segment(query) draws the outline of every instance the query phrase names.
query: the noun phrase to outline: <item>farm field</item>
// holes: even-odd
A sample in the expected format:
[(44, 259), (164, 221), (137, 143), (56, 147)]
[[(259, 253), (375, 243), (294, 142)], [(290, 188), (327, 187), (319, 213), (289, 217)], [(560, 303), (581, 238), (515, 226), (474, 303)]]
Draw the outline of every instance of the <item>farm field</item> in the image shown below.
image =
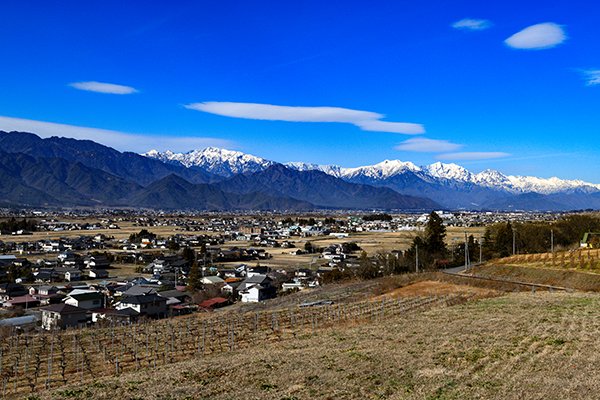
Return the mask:
[(505, 265), (493, 263), (477, 266), (470, 270), (468, 274), (472, 274), (481, 277), (546, 285), (562, 287), (574, 290), (600, 292), (600, 274), (595, 272), (554, 268), (546, 268), (516, 265)]
[[(224, 352), (232, 353), (240, 349), (249, 349), (320, 332), (328, 328), (352, 326), (378, 321), (382, 323), (395, 315), (407, 315), (434, 307), (443, 307), (464, 302), (474, 298), (498, 295), (493, 291), (454, 285), (454, 289), (445, 294), (433, 295), (417, 287), (405, 295), (370, 298), (369, 294), (381, 293), (371, 285), (365, 286), (359, 283), (338, 286), (348, 289), (362, 290), (367, 299), (335, 303), (318, 307), (299, 307), (297, 302), (285, 304), (277, 303), (265, 310), (231, 308), (212, 314), (208, 313), (157, 321), (144, 321), (132, 325), (97, 327), (90, 329), (79, 329), (39, 334), (14, 334), (5, 330), (0, 345), (1, 394), (3, 398), (17, 398), (28, 393), (35, 394), (46, 389), (62, 387), (70, 383), (89, 385), (97, 378), (143, 370), (153, 370), (162, 365), (171, 365), (190, 359), (202, 360)], [(388, 280), (380, 280), (372, 283), (381, 285)], [(440, 283), (430, 282), (428, 287), (434, 287)], [(401, 286), (409, 281), (395, 283)]]
[(497, 399), (586, 399), (595, 397), (600, 389), (600, 372), (597, 367), (600, 357), (600, 297), (594, 294), (537, 292), (533, 293), (514, 293), (416, 313), (393, 315), (385, 319), (331, 326), (273, 340), (263, 340), (261, 344), (159, 367), (151, 374), (144, 371), (123, 374), (118, 377), (97, 380), (87, 385), (72, 384), (52, 391), (37, 394), (39, 399), (73, 398), (111, 399), (116, 398), (171, 399), (209, 398), (214, 399), (307, 399), (320, 398), (343, 399), (457, 399), (474, 398)]
[(519, 254), (499, 259), (493, 261), (497, 264), (525, 266), (535, 268), (547, 268), (567, 270), (600, 273), (600, 249), (594, 249), (580, 248), (575, 250), (565, 251), (556, 251), (555, 253)]

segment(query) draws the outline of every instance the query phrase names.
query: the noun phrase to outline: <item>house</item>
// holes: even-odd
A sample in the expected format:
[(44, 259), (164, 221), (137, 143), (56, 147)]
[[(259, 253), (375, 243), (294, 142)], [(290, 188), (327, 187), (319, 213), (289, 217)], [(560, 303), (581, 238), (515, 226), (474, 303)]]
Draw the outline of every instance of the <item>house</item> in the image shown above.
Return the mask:
[(36, 272), (34, 272), (34, 276), (35, 282), (42, 283), (56, 281), (60, 280), (60, 274), (53, 269), (41, 269)]
[(58, 293), (58, 289), (56, 286), (42, 285), (37, 288), (37, 291), (34, 287), (30, 288), (30, 294), (36, 294), (35, 291), (40, 296), (49, 296)]
[(3, 305), (5, 307), (18, 307), (26, 309), (33, 307), (38, 307), (40, 304), (40, 300), (28, 294), (24, 294), (26, 295), (13, 297), (9, 300), (4, 302)]
[(107, 270), (102, 269), (91, 269), (87, 271), (89, 278), (95, 279), (99, 279), (108, 278), (109, 275)]
[(225, 306), (229, 304), (229, 300), (221, 297), (214, 297), (216, 298), (209, 299), (204, 301), (199, 304), (199, 307), (206, 310), (211, 310)]
[(114, 322), (118, 324), (128, 324), (138, 319), (139, 313), (131, 308), (119, 309), (121, 310), (113, 309), (97, 309), (92, 311), (92, 322), (97, 323), (103, 321)]
[(241, 280), (233, 278), (228, 278), (225, 282), (224, 286), (221, 289), (222, 293), (228, 294), (234, 297), (237, 297), (238, 293), (238, 289), (242, 282)]
[(242, 282), (238, 288), (238, 290), (241, 295), (242, 302), (259, 302), (276, 296), (276, 289), (272, 284), (272, 279), (265, 275), (257, 274), (247, 278)]
[(158, 293), (159, 295), (168, 299), (176, 299), (183, 303), (187, 302), (191, 299), (191, 295), (189, 292), (177, 290), (178, 289), (173, 289), (175, 290), (170, 290), (162, 291)]
[(224, 283), (225, 281), (217, 276), (206, 276), (201, 279), (201, 283), (205, 285), (219, 285)]
[(87, 310), (63, 303), (64, 304), (53, 304), (42, 309), (42, 329), (51, 330), (58, 328), (63, 329), (70, 327), (75, 327), (84, 326), (87, 322)]
[[(69, 282), (73, 281), (77, 281), (81, 279), (81, 270), (74, 268), (60, 267), (56, 267), (53, 271), (59, 278)], [(37, 275), (34, 274), (37, 281), (40, 274), (43, 270), (40, 270)], [(53, 277), (55, 275), (50, 275)]]
[(89, 256), (84, 259), (84, 264), (86, 268), (95, 269), (105, 269), (110, 267), (110, 262), (106, 256), (102, 255), (91, 255), (93, 256)]
[(95, 309), (103, 307), (104, 297), (101, 293), (97, 292), (85, 292), (83, 293), (70, 294), (65, 298), (64, 303), (77, 307), (88, 310)]
[(299, 278), (308, 278), (312, 276), (313, 275), (313, 271), (309, 269), (303, 268), (299, 269), (298, 268), (295, 272), (295, 276)]
[(128, 288), (124, 291), (123, 290), (122, 295), (123, 297), (132, 296), (145, 295), (156, 294), (159, 287), (158, 286), (136, 285), (135, 285)]
[(116, 309), (121, 310), (128, 308), (130, 308), (136, 311), (141, 315), (152, 317), (164, 317), (167, 313), (167, 298), (155, 294), (127, 296), (122, 299), (115, 306)]
[(304, 284), (298, 279), (295, 279), (294, 281), (288, 282), (282, 284), (282, 291), (295, 290), (301, 290), (304, 288)]
[(23, 285), (15, 283), (5, 283), (0, 285), (0, 300), (6, 301), (18, 296), (22, 296), (28, 293), (28, 292)]

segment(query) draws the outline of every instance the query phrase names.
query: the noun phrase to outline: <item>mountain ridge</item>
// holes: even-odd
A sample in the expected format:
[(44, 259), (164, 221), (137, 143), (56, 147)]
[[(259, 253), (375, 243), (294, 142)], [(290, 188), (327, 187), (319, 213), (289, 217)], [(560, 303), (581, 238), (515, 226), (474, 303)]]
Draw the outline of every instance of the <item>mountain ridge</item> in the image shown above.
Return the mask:
[[(443, 180), (467, 182), (490, 188), (506, 190), (515, 193), (524, 193), (533, 192), (543, 194), (551, 194), (578, 189), (590, 192), (600, 191), (600, 185), (580, 180), (561, 179), (557, 177), (543, 178), (533, 176), (517, 175), (506, 175), (496, 170), (488, 169), (474, 174), (458, 164), (437, 162), (423, 166), (418, 166), (410, 161), (392, 160), (385, 160), (377, 164), (354, 167), (344, 167), (337, 165), (296, 162), (280, 163), (260, 157), (237, 151), (233, 151), (214, 147), (208, 147), (204, 149), (194, 150), (184, 153), (174, 153), (170, 151), (160, 152), (153, 150), (141, 155), (167, 162), (178, 162), (188, 168), (194, 166), (206, 168), (210, 171), (218, 171), (218, 163), (227, 164), (232, 173), (223, 176), (229, 177), (238, 173), (257, 172), (275, 164), (282, 164), (299, 171), (318, 170), (335, 177), (350, 180), (360, 177), (376, 180), (384, 180), (402, 173), (412, 172), (426, 180)], [(205, 162), (210, 154), (210, 170)]]
[[(194, 150), (186, 153), (156, 152), (144, 153), (148, 157), (167, 159), (169, 163), (179, 159), (185, 159), (186, 165), (200, 167), (227, 179), (239, 174), (245, 174), (263, 171), (275, 165), (282, 165), (301, 172), (318, 171), (347, 182), (388, 188), (405, 195), (430, 198), (449, 209), (512, 209), (516, 207), (529, 209), (558, 210), (578, 209), (587, 202), (585, 195), (600, 193), (600, 185), (578, 180), (512, 175), (506, 175), (496, 170), (489, 169), (474, 173), (457, 164), (437, 162), (423, 166), (418, 166), (410, 161), (392, 160), (385, 160), (377, 164), (348, 168), (337, 165), (322, 165), (300, 162), (280, 163), (240, 152), (214, 148), (208, 148), (203, 150)], [(596, 200), (597, 196), (589, 197), (590, 207), (600, 207)], [(206, 157), (200, 155), (211, 153), (210, 163), (206, 162)], [(528, 194), (539, 194), (544, 196), (528, 196)]]

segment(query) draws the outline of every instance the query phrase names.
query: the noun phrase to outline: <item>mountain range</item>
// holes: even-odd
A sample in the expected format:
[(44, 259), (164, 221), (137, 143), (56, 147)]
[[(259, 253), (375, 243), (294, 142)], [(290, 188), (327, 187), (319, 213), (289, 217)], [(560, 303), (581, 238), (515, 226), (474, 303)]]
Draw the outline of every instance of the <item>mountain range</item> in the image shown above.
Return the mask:
[(453, 210), (527, 210), (556, 211), (600, 208), (600, 185), (580, 181), (506, 175), (494, 170), (473, 173), (456, 164), (435, 163), (427, 166), (418, 166), (410, 162), (391, 160), (368, 166), (349, 168), (333, 165), (319, 165), (297, 162), (284, 164), (240, 152), (211, 147), (184, 153), (151, 151), (141, 154), (122, 152), (92, 141), (57, 137), (43, 138), (31, 133), (0, 131), (0, 205), (9, 206), (63, 207), (67, 206), (140, 207), (163, 209), (226, 210), (270, 210), (363, 209), (422, 211), (441, 208)]
[(297, 211), (329, 208), (364, 209), (431, 210), (441, 205), (425, 197), (403, 195), (391, 189), (347, 182), (318, 171), (298, 171), (273, 162), (259, 162), (251, 167), (252, 157), (241, 157), (237, 164), (244, 164), (244, 169), (236, 169), (236, 163), (221, 162), (218, 155), (202, 158), (207, 165), (186, 165), (181, 162), (166, 161), (133, 153), (119, 151), (92, 141), (53, 137), (43, 139), (32, 133), (0, 131), (0, 206), (43, 206), (52, 207), (79, 206), (142, 207), (160, 209), (229, 210), (284, 210)]
[[(456, 164), (446, 164), (438, 162), (425, 166), (418, 166), (411, 162), (396, 160), (386, 160), (377, 164), (352, 168), (347, 168), (336, 165), (320, 165), (301, 162), (292, 162), (284, 164), (288, 169), (304, 172), (317, 171), (350, 183), (389, 188), (403, 195), (426, 197), (449, 209), (530, 210), (547, 210), (556, 211), (595, 208), (600, 208), (600, 185), (577, 180), (565, 180), (554, 177), (548, 179), (529, 176), (505, 175), (498, 171), (488, 169), (475, 174)], [(225, 177), (249, 174), (265, 170), (279, 164), (273, 161), (239, 152), (210, 147), (203, 150), (195, 150), (187, 153), (161, 152), (154, 150), (142, 154), (146, 157), (156, 159), (173, 165), (202, 168), (211, 173)]]

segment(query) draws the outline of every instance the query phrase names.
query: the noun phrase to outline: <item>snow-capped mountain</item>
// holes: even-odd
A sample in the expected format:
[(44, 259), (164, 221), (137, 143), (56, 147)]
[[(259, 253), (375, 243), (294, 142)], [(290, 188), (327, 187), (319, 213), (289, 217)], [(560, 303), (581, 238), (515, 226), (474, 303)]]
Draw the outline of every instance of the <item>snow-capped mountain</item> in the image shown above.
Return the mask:
[[(402, 194), (417, 196), (426, 196), (449, 208), (490, 208), (524, 207), (529, 206), (527, 202), (537, 201), (536, 205), (531, 205), (531, 209), (546, 209), (560, 203), (563, 209), (586, 207), (588, 197), (583, 196), (591, 195), (600, 199), (600, 184), (593, 184), (578, 180), (565, 180), (554, 177), (550, 178), (505, 175), (498, 171), (489, 169), (478, 173), (474, 173), (457, 164), (437, 162), (426, 166), (418, 166), (411, 162), (396, 160), (386, 160), (377, 164), (350, 168), (333, 165), (322, 165), (300, 162), (290, 162), (283, 165), (297, 171), (319, 171), (351, 183), (365, 184), (390, 188)], [(210, 147), (205, 149), (181, 153), (149, 151), (144, 156), (188, 167), (199, 167), (213, 174), (226, 178), (241, 174), (260, 172), (279, 163), (240, 152)], [(537, 197), (519, 198), (520, 195), (543, 195), (545, 204)]]
[(437, 162), (421, 168), (422, 170), (427, 175), (433, 178), (458, 181), (463, 182), (473, 182), (473, 174), (464, 168), (456, 164), (450, 163), (451, 164), (446, 164), (439, 162)]
[(498, 189), (503, 189), (510, 192), (517, 193), (534, 193), (547, 194), (579, 192), (586, 193), (592, 193), (600, 191), (600, 185), (586, 182), (579, 180), (563, 180), (556, 177), (547, 178), (547, 179), (529, 176), (506, 176), (494, 170), (486, 170), (474, 175), (474, 182), (482, 186)]
[(373, 179), (373, 185), (378, 181), (385, 181), (398, 175), (410, 172), (428, 182), (469, 183), (487, 188), (515, 193), (538, 193), (543, 194), (566, 193), (574, 191), (589, 192), (600, 192), (600, 184), (594, 184), (579, 180), (564, 180), (556, 177), (548, 178), (541, 178), (529, 176), (519, 176), (505, 175), (498, 171), (489, 169), (478, 173), (472, 173), (463, 167), (453, 163), (446, 164), (439, 162), (420, 167), (410, 162), (405, 162), (398, 160), (386, 160), (377, 164), (352, 168), (345, 168), (335, 165), (323, 165), (295, 162), (284, 164), (289, 167), (300, 171), (319, 170), (337, 177), (352, 181), (360, 177)]
[(333, 176), (343, 178), (349, 179), (360, 176), (369, 177), (375, 179), (384, 179), (408, 171), (418, 172), (422, 169), (410, 162), (405, 162), (398, 160), (386, 160), (375, 165), (350, 168), (346, 168), (335, 165), (322, 165), (299, 162), (289, 162), (284, 165), (300, 171), (317, 170), (321, 171)]
[(345, 169), (336, 165), (321, 165), (309, 163), (299, 162), (291, 162), (283, 164), (292, 169), (299, 171), (309, 171), (316, 170), (321, 171), (329, 175), (336, 177), (342, 177), (342, 171)]
[(228, 177), (239, 174), (258, 172), (263, 170), (274, 164), (274, 162), (258, 157), (240, 152), (213, 147), (209, 147), (201, 150), (193, 150), (186, 153), (175, 153), (168, 150), (162, 153), (155, 150), (151, 150), (141, 155), (160, 160), (167, 163), (173, 163), (180, 164), (186, 167), (200, 167), (211, 173), (224, 177)]

